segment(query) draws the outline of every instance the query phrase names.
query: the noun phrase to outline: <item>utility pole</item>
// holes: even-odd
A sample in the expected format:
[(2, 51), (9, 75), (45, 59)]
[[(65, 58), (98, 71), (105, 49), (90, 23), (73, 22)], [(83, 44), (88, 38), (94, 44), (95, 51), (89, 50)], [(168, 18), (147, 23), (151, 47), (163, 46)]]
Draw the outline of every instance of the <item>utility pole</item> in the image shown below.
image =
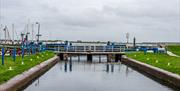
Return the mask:
[(129, 44), (129, 38), (130, 34), (128, 33), (126, 33), (127, 44), (128, 42)]
[[(3, 26), (4, 25), (0, 24), (0, 35), (4, 35), (2, 34), (1, 34), (3, 30)], [(3, 36), (0, 36), (0, 40), (1, 38)]]
[(134, 36), (133, 41), (133, 47), (135, 50), (136, 46), (136, 38)]
[(5, 39), (4, 38), (6, 44), (6, 38), (7, 26), (5, 26), (4, 30), (3, 28), (4, 32), (4, 37)]
[(14, 44), (14, 24), (12, 24), (12, 44)]
[(29, 31), (29, 20), (27, 25), (27, 27), (26, 25), (27, 30), (25, 34), (26, 36), (25, 37), (27, 43), (28, 40), (28, 35), (30, 34)]
[(34, 32), (34, 24), (31, 25), (32, 29), (32, 34), (31, 32), (32, 36), (32, 40), (33, 42)]
[(40, 23), (38, 22), (35, 23), (38, 24), (38, 34), (36, 35), (37, 37), (37, 43), (39, 43), (39, 37), (41, 36), (40, 31)]
[(126, 46), (128, 50), (129, 46), (128, 44), (129, 42), (129, 38), (130, 34), (128, 33), (126, 33), (126, 41), (127, 39)]
[(26, 40), (27, 42), (29, 40), (28, 35), (30, 34), (29, 29), (30, 31), (30, 25), (29, 27), (30, 23), (30, 19), (28, 19), (27, 29), (26, 36)]
[(29, 37), (28, 39), (28, 35), (31, 33), (27, 32), (26, 35), (26, 41), (28, 41)]
[(24, 35), (26, 34), (22, 33), (21, 34), (22, 46), (24, 45)]

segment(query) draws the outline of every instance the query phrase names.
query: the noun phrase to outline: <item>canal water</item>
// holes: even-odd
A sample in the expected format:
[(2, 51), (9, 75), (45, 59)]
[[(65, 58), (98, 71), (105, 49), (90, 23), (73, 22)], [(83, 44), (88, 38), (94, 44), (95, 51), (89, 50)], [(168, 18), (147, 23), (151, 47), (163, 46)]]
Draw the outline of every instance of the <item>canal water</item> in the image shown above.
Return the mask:
[(47, 72), (36, 80), (24, 90), (27, 91), (173, 91), (173, 89), (169, 88), (166, 86), (162, 85), (155, 81), (147, 77), (127, 66), (123, 64), (119, 63), (106, 63), (106, 57), (102, 57), (102, 61), (100, 64), (98, 60), (99, 57), (94, 57), (93, 62), (86, 62), (86, 57), (81, 57), (80, 63), (77, 57), (73, 57), (71, 62), (60, 61), (53, 67)]

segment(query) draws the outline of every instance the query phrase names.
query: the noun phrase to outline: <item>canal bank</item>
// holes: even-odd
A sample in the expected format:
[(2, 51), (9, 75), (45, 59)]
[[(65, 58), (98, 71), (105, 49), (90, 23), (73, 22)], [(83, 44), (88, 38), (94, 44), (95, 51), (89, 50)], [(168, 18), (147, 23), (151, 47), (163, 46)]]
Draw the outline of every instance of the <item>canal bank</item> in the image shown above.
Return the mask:
[(119, 62), (117, 63), (106, 63), (107, 59), (108, 58), (104, 57), (103, 56), (102, 63), (99, 63), (98, 56), (97, 57), (93, 57), (93, 62), (87, 62), (86, 57), (82, 56), (82, 60), (78, 61), (78, 57), (72, 57), (72, 62), (68, 61), (60, 61), (48, 71), (36, 80), (24, 90), (27, 91), (75, 91), (125, 91), (177, 91), (170, 88), (168, 87), (158, 83), (159, 82), (155, 81), (130, 67)]
[(58, 56), (54, 56), (53, 58), (48, 59), (48, 60), (43, 62), (38, 65), (36, 65), (36, 66), (32, 68), (27, 71), (26, 71), (21, 74), (14, 77), (7, 82), (1, 85), (0, 86), (0, 91), (13, 91), (20, 90), (24, 88), (26, 86), (32, 81), (43, 74), (44, 73), (57, 63), (59, 58)]
[(159, 68), (149, 65), (145, 63), (140, 62), (134, 59), (129, 58), (125, 56), (122, 57), (122, 62), (133, 67), (137, 68), (137, 69), (146, 73), (165, 82), (174, 86), (178, 88), (180, 88), (180, 76), (176, 74), (169, 72)]

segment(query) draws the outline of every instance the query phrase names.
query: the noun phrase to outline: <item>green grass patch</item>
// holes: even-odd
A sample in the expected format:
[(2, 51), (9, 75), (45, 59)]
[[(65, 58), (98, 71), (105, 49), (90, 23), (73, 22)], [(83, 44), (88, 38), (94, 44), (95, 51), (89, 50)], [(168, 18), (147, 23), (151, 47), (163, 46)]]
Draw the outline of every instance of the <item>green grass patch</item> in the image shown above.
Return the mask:
[(170, 51), (175, 54), (180, 56), (180, 45), (170, 45), (172, 46), (168, 46), (167, 49), (169, 51)]
[[(54, 53), (49, 51), (44, 51), (46, 52), (39, 53), (32, 55), (28, 56), (28, 55), (24, 57), (24, 59), (22, 60), (22, 57), (21, 56), (17, 56), (16, 59), (16, 61), (14, 62), (12, 57), (11, 56), (7, 56), (5, 57), (4, 66), (0, 64), (0, 85), (1, 84), (7, 81), (13, 77), (19, 74), (20, 74), (25, 71), (38, 64), (39, 64), (44, 61), (48, 59), (53, 57), (54, 55)], [(1, 57), (0, 58), (0, 63), (2, 62)], [(11, 66), (12, 70), (9, 70)], [(24, 64), (22, 64), (22, 62), (23, 60)]]
[(159, 68), (169, 71), (173, 73), (175, 73), (179, 75), (180, 75), (180, 58), (178, 57), (169, 56), (169, 55), (161, 53), (156, 54), (152, 53), (147, 53), (146, 55), (142, 52), (135, 52), (133, 53), (126, 53), (127, 56), (131, 58), (135, 59), (141, 62), (146, 63)]

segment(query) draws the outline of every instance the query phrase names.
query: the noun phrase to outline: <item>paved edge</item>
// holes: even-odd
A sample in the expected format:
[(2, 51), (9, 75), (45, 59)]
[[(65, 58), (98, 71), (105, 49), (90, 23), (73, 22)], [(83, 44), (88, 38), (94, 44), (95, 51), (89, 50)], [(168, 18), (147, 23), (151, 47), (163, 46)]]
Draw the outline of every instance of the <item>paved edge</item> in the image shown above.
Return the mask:
[(167, 51), (167, 53), (169, 56), (180, 57), (180, 56), (173, 53), (171, 51)]
[(23, 88), (27, 85), (33, 80), (47, 71), (57, 63), (59, 58), (58, 56), (54, 56), (54, 57), (47, 60), (43, 62), (38, 65), (35, 66), (24, 72), (23, 73), (16, 76), (11, 79), (5, 83), (1, 85), (0, 86), (0, 91), (15, 91), (19, 90)]
[(124, 63), (132, 66), (149, 74), (155, 77), (171, 84), (179, 88), (180, 88), (180, 76), (176, 74), (172, 73), (168, 71), (166, 71), (162, 69), (149, 65), (145, 63), (143, 63), (139, 61), (129, 58), (125, 56), (122, 57), (122, 62)]

